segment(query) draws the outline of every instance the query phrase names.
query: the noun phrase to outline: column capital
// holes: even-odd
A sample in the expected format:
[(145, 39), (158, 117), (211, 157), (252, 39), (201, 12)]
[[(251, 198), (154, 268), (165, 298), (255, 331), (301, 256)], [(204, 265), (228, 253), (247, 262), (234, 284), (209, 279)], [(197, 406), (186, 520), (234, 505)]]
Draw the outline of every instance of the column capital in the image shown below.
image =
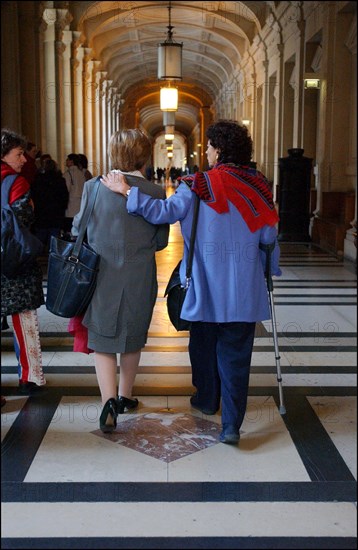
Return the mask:
[(57, 14), (57, 10), (52, 8), (45, 8), (42, 14), (42, 16), (41, 25), (45, 25), (43, 30), (45, 30), (50, 26), (55, 25)]
[(66, 29), (69, 25), (73, 19), (73, 17), (69, 10), (65, 9), (56, 9), (56, 19), (55, 23), (56, 27), (59, 31), (62, 31)]
[(72, 31), (72, 41), (74, 50), (78, 48), (83, 45), (84, 40), (84, 36), (83, 36), (82, 32), (78, 31)]
[(93, 53), (92, 48), (85, 47), (83, 48), (84, 54), (84, 59), (83, 59), (85, 63), (87, 63), (93, 59)]
[(63, 40), (57, 40), (55, 41), (56, 53), (58, 55), (63, 55), (66, 49), (66, 45), (61, 41)]

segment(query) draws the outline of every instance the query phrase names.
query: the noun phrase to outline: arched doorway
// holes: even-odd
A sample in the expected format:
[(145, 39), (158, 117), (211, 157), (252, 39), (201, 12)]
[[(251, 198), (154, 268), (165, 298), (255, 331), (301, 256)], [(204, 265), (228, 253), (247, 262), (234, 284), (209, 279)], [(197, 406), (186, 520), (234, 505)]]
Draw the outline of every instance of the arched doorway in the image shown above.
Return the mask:
[(186, 141), (184, 137), (176, 132), (173, 142), (173, 157), (168, 159), (168, 152), (167, 147), (170, 143), (165, 140), (165, 134), (163, 133), (156, 138), (153, 151), (153, 159), (154, 169), (160, 168), (167, 170), (173, 167), (181, 169), (182, 173), (185, 173), (187, 163), (186, 148)]

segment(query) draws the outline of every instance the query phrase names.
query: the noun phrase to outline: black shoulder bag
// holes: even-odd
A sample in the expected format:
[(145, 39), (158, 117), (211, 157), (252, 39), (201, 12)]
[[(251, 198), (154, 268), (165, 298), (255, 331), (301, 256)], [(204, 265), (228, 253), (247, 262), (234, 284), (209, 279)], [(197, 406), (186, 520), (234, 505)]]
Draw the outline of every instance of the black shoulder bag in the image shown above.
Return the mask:
[(46, 305), (47, 310), (58, 316), (70, 318), (83, 314), (88, 306), (94, 292), (99, 268), (100, 256), (84, 240), (89, 219), (93, 210), (100, 184), (100, 177), (98, 177), (91, 194), (80, 223), (79, 233), (75, 243), (51, 236), (48, 266), (48, 275)]
[(184, 320), (180, 317), (182, 308), (186, 295), (187, 290), (190, 284), (195, 241), (198, 218), (199, 211), (200, 199), (196, 194), (195, 201), (193, 219), (190, 241), (187, 265), (186, 268), (186, 280), (184, 288), (181, 284), (179, 270), (180, 270), (181, 260), (177, 265), (173, 271), (165, 291), (164, 296), (167, 296), (167, 308), (169, 319), (177, 331), (183, 331), (190, 330), (191, 325), (191, 321)]

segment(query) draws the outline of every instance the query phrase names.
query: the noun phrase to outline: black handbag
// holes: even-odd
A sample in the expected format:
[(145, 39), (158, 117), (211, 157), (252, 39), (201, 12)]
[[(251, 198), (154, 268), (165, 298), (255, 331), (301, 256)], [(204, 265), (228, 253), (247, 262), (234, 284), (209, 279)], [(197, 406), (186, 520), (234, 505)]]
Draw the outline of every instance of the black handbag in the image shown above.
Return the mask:
[(94, 292), (99, 268), (100, 257), (84, 239), (88, 222), (94, 206), (100, 183), (100, 177), (98, 177), (80, 222), (79, 233), (75, 243), (51, 236), (48, 266), (48, 275), (46, 305), (47, 310), (58, 316), (70, 318), (83, 314), (88, 306)]
[(191, 274), (194, 250), (194, 246), (199, 210), (200, 198), (196, 195), (190, 241), (187, 265), (186, 270), (186, 279), (185, 286), (181, 285), (179, 272), (181, 263), (181, 260), (174, 269), (167, 285), (164, 296), (167, 296), (167, 308), (169, 319), (177, 331), (186, 331), (191, 329), (191, 322), (181, 318), (181, 311), (191, 279)]

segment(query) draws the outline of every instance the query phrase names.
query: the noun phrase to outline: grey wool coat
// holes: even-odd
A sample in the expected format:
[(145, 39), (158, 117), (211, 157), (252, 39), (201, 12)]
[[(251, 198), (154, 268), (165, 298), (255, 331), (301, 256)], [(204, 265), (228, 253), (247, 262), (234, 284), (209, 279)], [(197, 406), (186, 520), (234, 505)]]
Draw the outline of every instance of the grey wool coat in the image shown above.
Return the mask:
[[(98, 352), (116, 353), (136, 351), (145, 344), (158, 291), (155, 252), (163, 249), (168, 245), (169, 224), (155, 225), (145, 221), (142, 217), (128, 214), (126, 207), (126, 198), (100, 184), (95, 204), (87, 228), (87, 241), (100, 256), (99, 272), (95, 291), (83, 320), (83, 325), (89, 329), (91, 348)], [(166, 198), (165, 191), (158, 185), (138, 176), (126, 175), (128, 184), (137, 186), (145, 193), (155, 198)], [(73, 220), (72, 234), (77, 235), (84, 209), (97, 178), (92, 178), (85, 183), (80, 210)], [(96, 349), (96, 336), (98, 336), (98, 346)]]

